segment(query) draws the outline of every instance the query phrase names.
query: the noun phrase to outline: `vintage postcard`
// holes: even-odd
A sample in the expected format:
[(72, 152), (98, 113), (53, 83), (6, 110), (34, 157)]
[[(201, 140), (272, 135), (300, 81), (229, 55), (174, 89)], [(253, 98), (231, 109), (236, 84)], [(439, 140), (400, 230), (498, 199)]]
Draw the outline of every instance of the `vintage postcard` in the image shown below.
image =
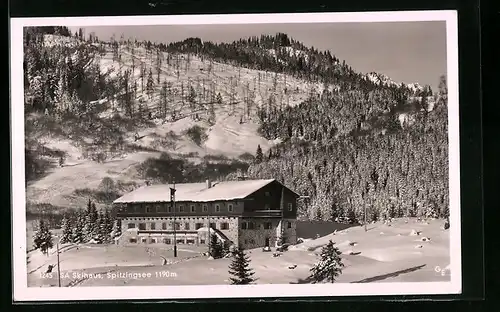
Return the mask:
[(11, 20), (11, 85), (13, 221), (13, 299), (19, 301), (126, 299), (230, 298), (377, 295), (457, 294), (461, 292), (460, 177), (459, 164), (457, 15), (455, 11), (106, 17), (30, 18)]

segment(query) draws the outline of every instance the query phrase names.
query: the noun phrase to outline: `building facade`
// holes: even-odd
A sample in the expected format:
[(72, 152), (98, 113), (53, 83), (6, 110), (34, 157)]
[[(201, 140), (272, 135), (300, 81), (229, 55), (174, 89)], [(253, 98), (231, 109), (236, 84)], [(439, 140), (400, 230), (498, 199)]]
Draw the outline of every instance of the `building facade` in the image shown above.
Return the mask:
[(224, 243), (246, 249), (268, 246), (273, 247), (279, 242), (296, 243), (297, 194), (276, 180), (244, 180), (237, 181), (179, 184), (175, 185), (175, 197), (171, 196), (173, 185), (154, 185), (142, 187), (116, 200), (113, 204), (117, 210), (117, 217), (121, 220), (122, 234), (116, 242), (124, 245), (137, 244), (171, 244), (206, 245), (210, 242), (210, 234), (214, 234)]

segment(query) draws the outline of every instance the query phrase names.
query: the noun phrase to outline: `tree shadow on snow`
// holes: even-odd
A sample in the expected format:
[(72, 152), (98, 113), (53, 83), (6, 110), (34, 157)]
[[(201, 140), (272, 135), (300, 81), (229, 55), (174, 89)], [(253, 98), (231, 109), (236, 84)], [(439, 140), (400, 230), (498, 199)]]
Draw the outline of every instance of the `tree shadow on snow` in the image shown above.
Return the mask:
[(402, 274), (410, 273), (421, 269), (426, 266), (426, 264), (422, 264), (424, 265), (417, 266), (402, 270), (382, 275), (380, 275), (364, 279), (357, 281), (351, 282), (354, 283), (365, 283), (374, 282), (396, 277)]
[(321, 237), (333, 233), (335, 230), (340, 231), (356, 226), (360, 226), (357, 224), (347, 224), (328, 221), (297, 221), (296, 229), (297, 237), (305, 239), (316, 238), (317, 234)]
[(310, 276), (302, 279), (298, 279), (297, 282), (290, 282), (290, 284), (309, 284), (313, 283), (313, 281), (311, 277)]

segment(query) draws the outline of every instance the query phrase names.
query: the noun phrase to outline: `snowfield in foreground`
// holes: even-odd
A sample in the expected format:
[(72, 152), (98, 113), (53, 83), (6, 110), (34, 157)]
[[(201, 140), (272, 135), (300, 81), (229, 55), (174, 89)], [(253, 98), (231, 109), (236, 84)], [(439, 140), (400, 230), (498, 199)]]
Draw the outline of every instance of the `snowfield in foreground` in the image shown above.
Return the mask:
[[(449, 231), (441, 229), (443, 220), (428, 220), (420, 222), (415, 219), (398, 219), (388, 225), (380, 222), (368, 225), (367, 233), (362, 226), (351, 227), (316, 239), (305, 239), (303, 243), (295, 245), (278, 257), (273, 257), (273, 252), (264, 252), (260, 249), (247, 250), (251, 260), (250, 266), (254, 269), (258, 284), (283, 284), (304, 283), (313, 264), (317, 262), (321, 248), (331, 239), (342, 253), (342, 257), (345, 267), (337, 282), (343, 283), (390, 282), (417, 282), (450, 281), (449, 263), (450, 265)], [(208, 260), (203, 254), (207, 248), (179, 246), (179, 258), (173, 258), (172, 249), (148, 246), (128, 247), (93, 245), (64, 246), (61, 255), (61, 282), (63, 286), (183, 285), (229, 284), (228, 266), (231, 259)], [(57, 267), (51, 275), (43, 275), (49, 264), (56, 265), (56, 256), (53, 249), (52, 254), (48, 257), (35, 250), (28, 254), (28, 287), (44, 287), (57, 286)], [(167, 265), (162, 265), (163, 257), (167, 260)], [(332, 231), (339, 226), (332, 223)], [(446, 270), (438, 272), (438, 268)]]

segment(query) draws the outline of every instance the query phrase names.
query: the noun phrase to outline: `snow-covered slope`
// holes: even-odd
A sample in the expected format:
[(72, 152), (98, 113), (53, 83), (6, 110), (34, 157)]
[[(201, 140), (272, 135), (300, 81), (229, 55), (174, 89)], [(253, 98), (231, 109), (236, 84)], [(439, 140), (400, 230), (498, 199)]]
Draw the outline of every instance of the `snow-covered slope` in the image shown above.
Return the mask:
[[(96, 189), (103, 177), (108, 177), (124, 183), (145, 183), (133, 168), (149, 157), (156, 157), (162, 152), (167, 152), (175, 157), (189, 154), (201, 157), (208, 155), (222, 155), (232, 158), (245, 153), (255, 154), (258, 144), (265, 151), (275, 143), (267, 140), (259, 135), (256, 114), (256, 107), (267, 102), (270, 96), (274, 96), (277, 102), (290, 105), (295, 105), (305, 100), (311, 89), (321, 90), (322, 85), (304, 82), (289, 76), (254, 70), (203, 60), (195, 56), (179, 55), (179, 57), (162, 53), (162, 62), (159, 73), (160, 84), (157, 83), (158, 73), (156, 63), (156, 52), (148, 54), (145, 48), (138, 45), (132, 48), (123, 44), (120, 48), (121, 54), (121, 63), (115, 61), (110, 47), (106, 45), (106, 53), (102, 56), (94, 58), (94, 62), (99, 62), (102, 73), (111, 73), (110, 77), (116, 77), (120, 71), (131, 70), (131, 78), (137, 85), (136, 98), (152, 116), (151, 125), (141, 127), (134, 131), (125, 132), (124, 144), (134, 145), (134, 149), (110, 156), (103, 162), (90, 161), (81, 145), (70, 138), (48, 132), (27, 134), (40, 141), (46, 146), (66, 153), (64, 167), (55, 166), (45, 177), (27, 184), (27, 201), (31, 203), (49, 203), (57, 206), (70, 207), (84, 206), (87, 199), (74, 194), (76, 189)], [(176, 111), (176, 117), (173, 121), (169, 113), (166, 118), (159, 117), (157, 113), (160, 101), (161, 82), (168, 81), (174, 91), (169, 108)], [(125, 112), (116, 104), (119, 93), (111, 97), (91, 102), (90, 106), (101, 105), (102, 109), (98, 115), (101, 120), (106, 120), (117, 114), (124, 116)], [(192, 86), (200, 97), (205, 94), (207, 98), (196, 101), (206, 103), (194, 112), (199, 118), (193, 118), (186, 99), (182, 100), (180, 93), (182, 88), (187, 98), (188, 86)], [(215, 104), (215, 124), (208, 124), (208, 92), (211, 90), (222, 95), (222, 104)], [(199, 146), (184, 135), (184, 131), (196, 125), (204, 129), (207, 139)], [(44, 42), (48, 46), (64, 45), (75, 46), (79, 44), (74, 38), (47, 35)], [(147, 68), (144, 83), (145, 90), (149, 68), (151, 68), (155, 82), (153, 92), (150, 97), (143, 88), (141, 80), (141, 63)], [(248, 114), (244, 99), (253, 92), (255, 105)], [(91, 136), (78, 138), (83, 142), (91, 143), (96, 139)], [(174, 144), (164, 144), (172, 133), (176, 136)], [(80, 56), (76, 53), (71, 56), (73, 63)], [(31, 123), (44, 116), (32, 117)], [(136, 142), (134, 137), (136, 132), (140, 138)], [(49, 160), (56, 164), (59, 160), (54, 158)], [(180, 64), (176, 68), (177, 58)], [(56, 103), (62, 107), (65, 103)], [(235, 104), (228, 104), (233, 99)], [(285, 87), (290, 91), (285, 93)]]

